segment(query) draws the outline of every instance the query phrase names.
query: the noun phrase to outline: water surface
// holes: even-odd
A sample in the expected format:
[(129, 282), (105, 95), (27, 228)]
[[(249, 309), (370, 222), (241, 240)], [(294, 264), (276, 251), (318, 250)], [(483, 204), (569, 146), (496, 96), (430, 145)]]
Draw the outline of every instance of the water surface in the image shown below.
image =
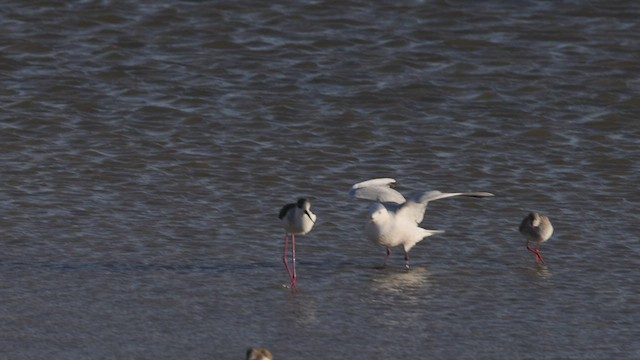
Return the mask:
[[(204, 358), (239, 359), (249, 345), (270, 347), (277, 359), (528, 359), (533, 358), (616, 359), (640, 357), (639, 257), (638, 220), (640, 169), (640, 123), (639, 6), (634, 2), (379, 1), (219, 2), (183, 1), (72, 1), (6, 1), (0, 11), (0, 226), (3, 252), (0, 258), (0, 346), (10, 359)], [(445, 199), (430, 204), (423, 227), (447, 231), (418, 244), (411, 252), (413, 271), (405, 273), (401, 249), (396, 249), (385, 271), (371, 268), (383, 262), (384, 250), (363, 238), (368, 202), (347, 198), (351, 184), (375, 177), (395, 177), (400, 191), (491, 191), (495, 199)], [(297, 241), (299, 293), (291, 294), (281, 259), (284, 233), (276, 218), (280, 207), (302, 195), (310, 197), (319, 222), (313, 232)], [(516, 228), (531, 209), (549, 215), (556, 233), (542, 248), (547, 266), (536, 266)]]

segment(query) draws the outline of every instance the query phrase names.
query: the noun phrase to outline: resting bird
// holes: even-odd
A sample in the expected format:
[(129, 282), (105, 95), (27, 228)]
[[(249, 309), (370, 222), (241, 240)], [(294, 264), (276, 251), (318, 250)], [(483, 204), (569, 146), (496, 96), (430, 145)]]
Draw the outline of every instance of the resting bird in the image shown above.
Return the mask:
[(428, 230), (417, 226), (422, 222), (427, 205), (431, 201), (455, 196), (486, 197), (495, 196), (487, 192), (447, 193), (443, 193), (439, 191), (430, 191), (420, 193), (410, 196), (408, 200), (401, 194), (390, 187), (396, 180), (389, 178), (379, 178), (358, 183), (352, 186), (349, 193), (352, 197), (377, 201), (370, 207), (370, 218), (365, 227), (365, 234), (373, 242), (386, 247), (386, 255), (382, 269), (386, 266), (387, 260), (391, 253), (391, 247), (402, 245), (405, 253), (405, 267), (409, 270), (409, 252), (415, 245), (426, 237), (445, 232), (440, 230)]
[[(544, 265), (544, 261), (540, 253), (541, 244), (549, 239), (553, 233), (553, 227), (548, 217), (536, 212), (531, 212), (523, 219), (519, 227), (519, 231), (526, 239), (526, 245), (528, 250), (536, 255), (536, 263), (540, 262)], [(532, 249), (529, 244), (533, 240), (536, 244), (536, 248)]]
[[(299, 198), (296, 203), (291, 203), (283, 206), (278, 216), (281, 221), (286, 232), (282, 259), (290, 279), (292, 290), (297, 290), (296, 281), (296, 267), (295, 263), (296, 259), (295, 244), (295, 235), (304, 235), (311, 231), (316, 221), (316, 215), (310, 211), (311, 204), (306, 198)], [(289, 237), (291, 238), (292, 244), (292, 272), (290, 271), (286, 257)]]
[(273, 356), (271, 352), (267, 349), (266, 348), (252, 347), (247, 350), (246, 356), (246, 360), (273, 360)]

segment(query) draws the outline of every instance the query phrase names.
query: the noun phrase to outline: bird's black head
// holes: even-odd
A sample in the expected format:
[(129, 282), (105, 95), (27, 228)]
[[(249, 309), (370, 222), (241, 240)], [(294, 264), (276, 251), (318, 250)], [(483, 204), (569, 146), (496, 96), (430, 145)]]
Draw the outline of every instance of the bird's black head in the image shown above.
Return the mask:
[(299, 198), (297, 201), (297, 202), (296, 206), (301, 209), (303, 208), (305, 203), (309, 201), (305, 198)]

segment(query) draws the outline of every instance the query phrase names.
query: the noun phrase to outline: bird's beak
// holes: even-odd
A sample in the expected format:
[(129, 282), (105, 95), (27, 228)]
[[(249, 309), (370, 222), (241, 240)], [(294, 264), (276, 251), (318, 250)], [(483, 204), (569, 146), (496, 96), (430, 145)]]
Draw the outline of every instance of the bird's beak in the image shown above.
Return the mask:
[(305, 210), (305, 213), (314, 224), (315, 224), (315, 222), (308, 211)]

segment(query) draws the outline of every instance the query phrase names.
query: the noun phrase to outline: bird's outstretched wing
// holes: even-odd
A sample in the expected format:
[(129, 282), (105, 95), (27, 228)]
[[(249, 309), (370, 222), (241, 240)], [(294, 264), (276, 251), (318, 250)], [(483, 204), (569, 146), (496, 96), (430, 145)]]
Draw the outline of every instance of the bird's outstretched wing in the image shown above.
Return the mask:
[(403, 195), (390, 187), (390, 186), (396, 182), (393, 178), (377, 178), (358, 183), (352, 186), (349, 192), (350, 196), (357, 198), (377, 201), (385, 203), (392, 203), (401, 204), (405, 202), (405, 199)]
[(487, 192), (476, 192), (454, 193), (443, 193), (439, 191), (429, 191), (412, 195), (400, 208), (397, 212), (397, 216), (400, 216), (412, 219), (419, 224), (424, 218), (424, 214), (427, 206), (430, 201), (456, 196), (479, 197), (490, 197), (495, 195)]

